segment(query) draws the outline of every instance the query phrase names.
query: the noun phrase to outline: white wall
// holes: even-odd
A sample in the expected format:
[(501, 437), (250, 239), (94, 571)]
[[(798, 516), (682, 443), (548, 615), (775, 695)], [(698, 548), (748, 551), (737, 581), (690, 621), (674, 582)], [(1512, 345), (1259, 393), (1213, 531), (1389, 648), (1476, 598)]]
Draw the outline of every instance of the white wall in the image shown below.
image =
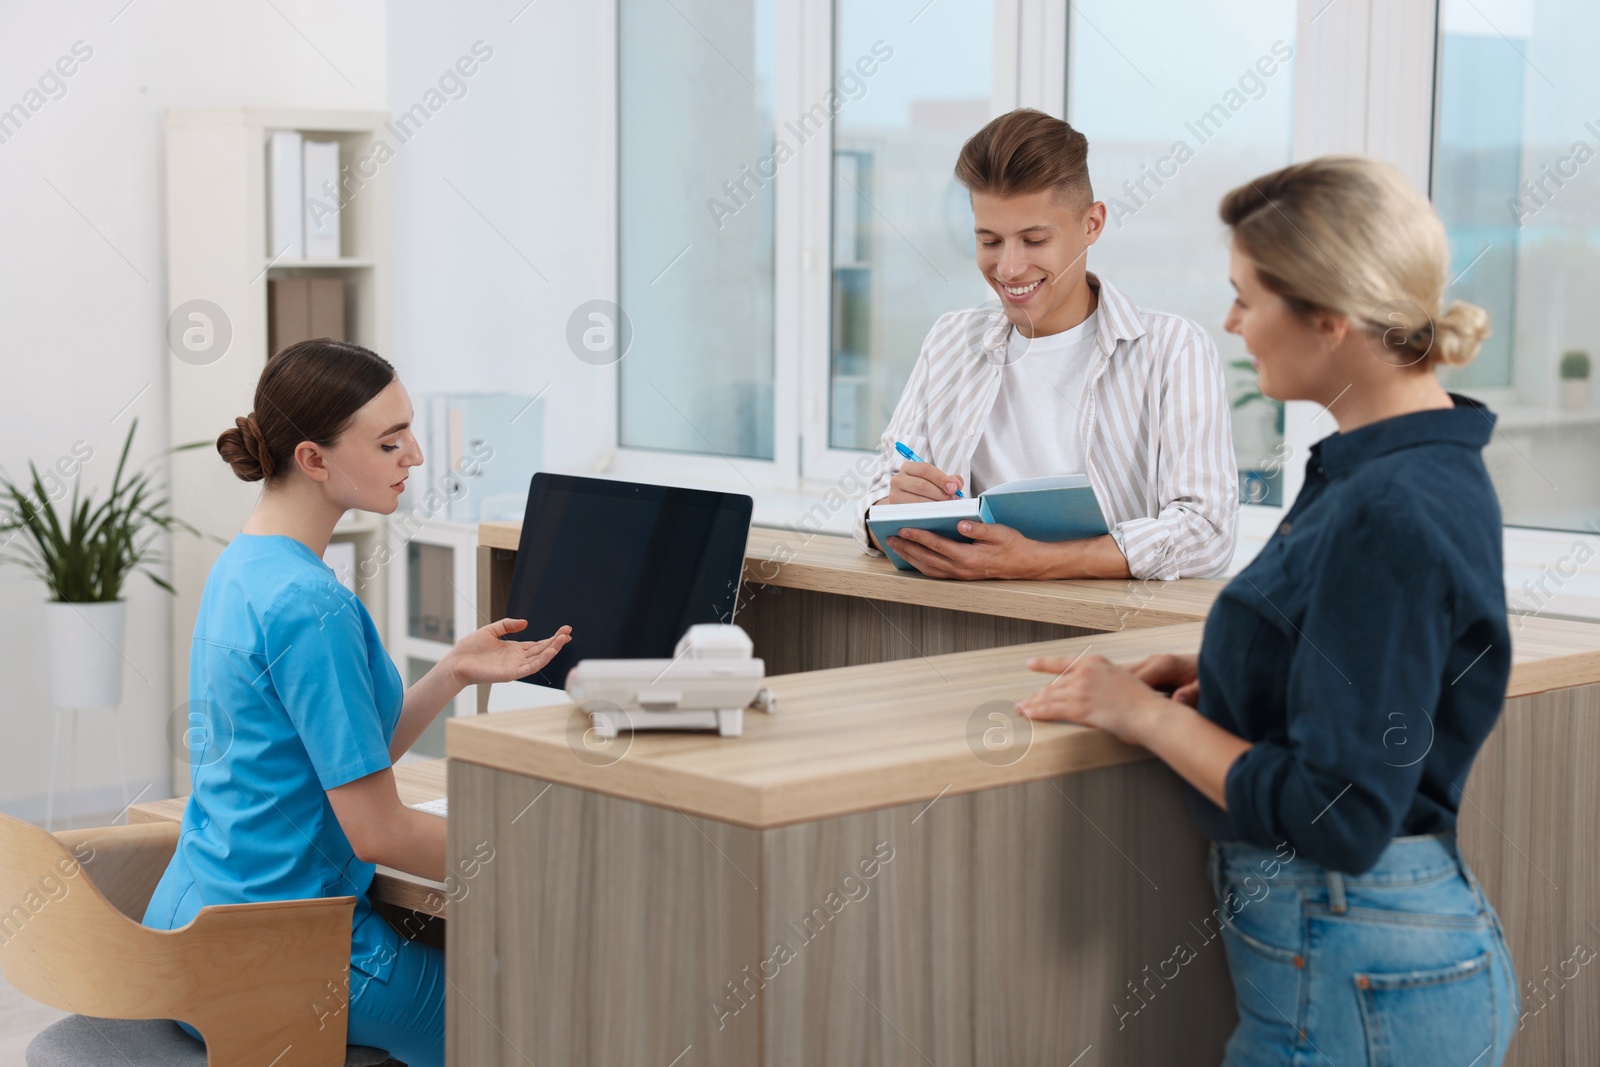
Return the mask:
[[(164, 186), (164, 110), (170, 107), (226, 106), (383, 107), (387, 101), (386, 10), (381, 0), (354, 0), (336, 5), (297, 0), (242, 4), (111, 0), (93, 5), (9, 5), (0, 41), (0, 109), (9, 108), (79, 40), (92, 51), (54, 99), (46, 100), (0, 148), (0, 458), (8, 473), (25, 476), (28, 458), (47, 466), (83, 440), (96, 454), (84, 469), (84, 488), (108, 485), (118, 448), (133, 417), (140, 423), (132, 460), (143, 460), (158, 452), (166, 433)], [(0, 705), (5, 741), (0, 747), (0, 810), (30, 818), (42, 817), (49, 764), (51, 711), (44, 667), (43, 586), (14, 567), (0, 567)], [(141, 576), (130, 582), (123, 719), (130, 792), (170, 796), (170, 757), (164, 735), (168, 715), (186, 696), (169, 676), (167, 596)], [(83, 804), (104, 816), (122, 806), (108, 713), (90, 713), (80, 734), (78, 782)]]
[[(141, 420), (133, 460), (153, 457), (165, 437), (166, 397), (163, 128), (168, 107), (267, 106), (410, 109), (478, 40), (493, 51), (412, 137), (395, 156), (395, 361), (412, 393), (496, 389), (545, 394), (545, 466), (588, 470), (605, 451), (596, 429), (608, 371), (576, 360), (564, 339), (572, 309), (610, 289), (596, 225), (606, 216), (598, 66), (610, 45), (601, 5), (470, 3), (449, 7), (413, 0), (228, 5), (140, 0), (124, 9), (114, 0), (92, 12), (40, 5), (8, 13), (0, 40), (0, 108), (10, 107), (80, 40), (92, 55), (0, 147), (0, 367), (0, 464), (16, 477), (30, 458), (46, 466), (84, 440), (96, 453), (84, 470), (84, 487), (104, 487), (130, 420)], [(44, 666), (43, 587), (16, 568), (0, 567), (0, 668), (7, 743), (0, 747), (0, 810), (34, 819), (43, 815), (51, 741), (51, 709)], [(187, 693), (169, 677), (167, 597), (142, 577), (131, 582), (123, 718), (130, 792), (170, 796), (167, 719)], [(89, 712), (83, 721), (78, 776), (81, 807), (103, 816), (122, 805), (108, 714)]]
[(603, 161), (600, 68), (610, 42), (605, 4), (468, 0), (447, 6), (419, 0), (391, 0), (389, 7), (389, 108), (397, 115), (423, 99), (456, 60), (480, 41), (493, 53), (465, 83), (465, 95), (448, 99), (395, 154), (395, 311), (393, 359), (412, 394), (440, 391), (503, 390), (534, 395), (545, 389), (545, 469), (589, 470), (606, 449), (596, 433), (609, 370), (578, 361), (566, 343), (567, 320), (581, 303), (608, 296), (607, 254), (600, 229), (610, 209)]

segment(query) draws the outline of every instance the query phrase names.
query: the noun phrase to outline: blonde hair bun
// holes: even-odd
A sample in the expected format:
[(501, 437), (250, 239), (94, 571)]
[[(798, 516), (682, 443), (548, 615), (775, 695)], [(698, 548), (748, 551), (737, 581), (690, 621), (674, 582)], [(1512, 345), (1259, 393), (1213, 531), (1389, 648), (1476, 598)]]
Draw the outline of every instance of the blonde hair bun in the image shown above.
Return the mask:
[(1434, 349), (1431, 362), (1439, 366), (1462, 366), (1472, 361), (1478, 353), (1483, 342), (1490, 334), (1490, 316), (1486, 310), (1469, 302), (1454, 300), (1436, 322), (1434, 329)]

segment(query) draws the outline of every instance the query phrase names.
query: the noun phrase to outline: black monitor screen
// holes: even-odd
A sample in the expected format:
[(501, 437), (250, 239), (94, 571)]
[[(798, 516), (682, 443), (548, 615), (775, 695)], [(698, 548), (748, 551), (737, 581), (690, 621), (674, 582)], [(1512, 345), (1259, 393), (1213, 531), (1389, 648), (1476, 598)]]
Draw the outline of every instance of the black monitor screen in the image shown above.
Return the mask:
[(542, 670), (519, 680), (562, 689), (571, 666), (583, 659), (670, 658), (680, 638), (692, 624), (733, 621), (752, 511), (750, 496), (609, 480), (540, 473), (533, 475), (507, 606), (506, 617), (528, 619), (529, 627), (507, 639), (539, 640), (570, 624), (572, 641)]

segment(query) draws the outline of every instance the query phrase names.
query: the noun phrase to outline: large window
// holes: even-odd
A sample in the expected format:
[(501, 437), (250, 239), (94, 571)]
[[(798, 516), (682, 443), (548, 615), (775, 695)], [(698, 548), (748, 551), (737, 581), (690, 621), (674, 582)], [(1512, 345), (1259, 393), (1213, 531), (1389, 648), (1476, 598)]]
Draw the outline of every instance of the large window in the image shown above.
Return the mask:
[(753, 490), (827, 491), (874, 446), (937, 315), (990, 298), (973, 262), (970, 203), (951, 173), (961, 144), (991, 117), (1022, 105), (1065, 116), (1090, 138), (1090, 175), (1110, 217), (1088, 266), (1145, 306), (1190, 317), (1211, 334), (1225, 363), (1243, 499), (1241, 562), (1298, 490), (1307, 449), (1337, 424), (1310, 402), (1277, 403), (1259, 395), (1241, 341), (1221, 329), (1228, 303), (1226, 231), (1215, 215), (1219, 197), (1241, 181), (1299, 158), (1349, 151), (1388, 159), (1433, 196), (1452, 242), (1451, 295), (1488, 308), (1495, 331), (1476, 362), (1445, 379), (1501, 413), (1487, 458), (1509, 525), (1549, 528), (1508, 533), (1507, 559), (1535, 560), (1554, 531), (1600, 530), (1600, 414), (1590, 385), (1600, 348), (1600, 71), (1584, 50), (1600, 36), (1600, 7), (1589, 0), (1442, 0), (1400, 4), (1210, 0), (1044, 4), (994, 0), (617, 0), (617, 298), (631, 324), (631, 349), (615, 370), (617, 423), (610, 469), (624, 476)]
[[(1221, 195), (1239, 181), (1290, 160), (1296, 9), (1273, 0), (1217, 5), (1165, 2), (1155, 18), (1147, 6), (1071, 5), (1066, 17), (1007, 3), (833, 0), (831, 10), (793, 0), (619, 0), (619, 291), (632, 327), (632, 349), (620, 365), (618, 442), (624, 447), (770, 461), (785, 452), (773, 426), (792, 425), (822, 449), (792, 450), (771, 476), (775, 486), (835, 477), (849, 450), (874, 450), (930, 327), (940, 314), (992, 298), (975, 266), (970, 203), (952, 170), (962, 144), (994, 115), (1022, 103), (1065, 115), (1089, 136), (1091, 178), (1109, 209), (1108, 229), (1088, 263), (1143, 305), (1191, 317), (1212, 333), (1227, 365), (1243, 494), (1252, 504), (1281, 502), (1283, 406), (1258, 395), (1241, 344), (1220, 329), (1229, 300), (1224, 236), (1214, 210)], [(810, 289), (811, 249), (826, 256), (821, 293)], [(778, 262), (802, 264), (786, 288)], [(799, 323), (794, 333), (775, 336), (775, 322)], [(809, 164), (830, 146), (826, 168)], [(763, 475), (734, 467), (745, 482)]]
[(828, 441), (830, 448), (875, 449), (931, 325), (945, 311), (978, 305), (993, 296), (976, 269), (972, 214), (966, 193), (952, 175), (961, 144), (992, 117), (994, 12), (990, 3), (886, 3), (881, 0), (839, 0), (835, 5), (834, 82), (844, 99), (833, 125), (831, 320)]
[(1590, 53), (1600, 36), (1600, 7), (1587, 0), (1443, 0), (1440, 11), (1439, 67), (1433, 181), (1435, 203), (1448, 228), (1453, 255), (1451, 295), (1481, 305), (1491, 313), (1493, 333), (1475, 363), (1446, 375), (1449, 386), (1486, 400), (1499, 414), (1496, 436), (1485, 453), (1508, 524), (1588, 531), (1600, 518), (1600, 416), (1590, 392), (1593, 363), (1600, 350), (1600, 161), (1600, 70)]
[(1227, 244), (1216, 206), (1224, 193), (1249, 178), (1287, 164), (1291, 159), (1296, 8), (1279, 0), (1251, 0), (1223, 5), (1167, 0), (1157, 3), (1094, 6), (1092, 16), (1075, 4), (1068, 29), (1067, 82), (1068, 120), (1088, 137), (1094, 194), (1108, 206), (1107, 230), (1088, 255), (1088, 267), (1125, 291), (1138, 305), (1186, 316), (1204, 327), (1217, 342), (1229, 383), (1242, 498), (1248, 503), (1281, 503), (1283, 405), (1260, 396), (1241, 341), (1221, 328), (1233, 295), (1227, 279)]
[(618, 436), (621, 446), (761, 459), (774, 456), (774, 195), (771, 187), (782, 161), (776, 157), (777, 0), (619, 0), (619, 303), (627, 320), (611, 323), (606, 308), (596, 312), (597, 360), (621, 354), (607, 345), (629, 343), (619, 365)]

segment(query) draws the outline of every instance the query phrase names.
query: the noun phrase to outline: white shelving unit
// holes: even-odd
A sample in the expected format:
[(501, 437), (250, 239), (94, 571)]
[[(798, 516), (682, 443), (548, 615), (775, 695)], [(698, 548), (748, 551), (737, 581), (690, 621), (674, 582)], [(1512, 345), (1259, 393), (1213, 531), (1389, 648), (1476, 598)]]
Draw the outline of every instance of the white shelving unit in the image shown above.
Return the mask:
[[(398, 516), (390, 526), (388, 578), (389, 621), (387, 647), (407, 687), (432, 668), (457, 640), (479, 626), (476, 607), (477, 524)], [(453, 715), (470, 715), (476, 713), (475, 686), (451, 702), (403, 759), (444, 757), (445, 720)]]
[[(383, 354), (390, 352), (392, 274), (391, 175), (379, 165), (371, 178), (351, 178), (340, 214), (343, 257), (329, 260), (275, 260), (268, 246), (267, 142), (272, 130), (299, 130), (310, 139), (339, 141), (343, 176), (351, 177), (355, 162), (370, 154), (388, 118), (385, 113), (292, 109), (173, 109), (167, 114), (167, 282), (169, 315), (198, 300), (214, 307), (212, 326), (231, 335), (227, 348), (201, 355), (171, 353), (169, 443), (211, 441), (251, 409), (256, 382), (268, 356), (268, 280), (276, 278), (339, 275), (346, 279), (346, 338)], [(170, 499), (173, 513), (207, 532), (228, 540), (237, 534), (259, 495), (261, 485), (239, 482), (211, 448), (172, 456)], [(172, 631), (174, 704), (187, 702), (190, 642), (204, 581), (220, 551), (219, 545), (185, 536), (172, 537), (173, 585)], [(334, 538), (356, 542), (357, 590), (382, 634), (387, 620), (388, 580), (369, 564), (387, 535), (385, 517), (352, 511), (335, 528)], [(187, 760), (176, 755), (173, 784), (187, 792)]]

